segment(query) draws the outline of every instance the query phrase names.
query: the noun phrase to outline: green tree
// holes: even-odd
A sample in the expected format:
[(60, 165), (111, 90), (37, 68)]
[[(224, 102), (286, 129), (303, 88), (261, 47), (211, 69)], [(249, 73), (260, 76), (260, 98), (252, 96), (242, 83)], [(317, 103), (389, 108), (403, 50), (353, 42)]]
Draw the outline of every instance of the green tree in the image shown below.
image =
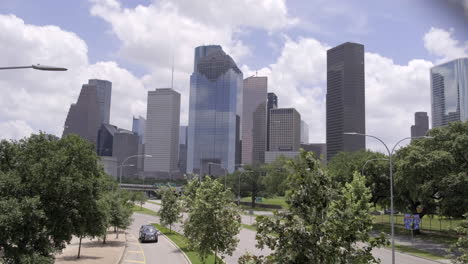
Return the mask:
[(429, 213), (439, 213), (444, 216), (455, 217), (462, 217), (468, 207), (468, 162), (468, 122), (453, 122), (446, 126), (432, 129), (428, 134), (434, 138), (414, 140), (406, 147), (400, 149), (397, 153), (395, 165), (395, 205), (401, 210), (419, 213), (421, 217)]
[[(104, 174), (98, 166), (94, 146), (77, 136), (71, 135), (61, 139), (54, 136), (41, 133), (18, 141), (1, 141), (0, 146), (0, 201), (9, 201), (10, 204), (0, 203), (0, 245), (4, 250), (6, 262), (20, 263), (24, 260), (40, 258), (41, 260), (52, 259), (52, 254), (64, 248), (66, 243), (70, 241), (73, 235), (78, 235), (82, 234), (91, 235), (98, 233), (94, 228), (89, 225), (81, 226), (84, 219), (89, 222), (94, 220), (96, 226), (100, 226), (100, 219), (95, 210), (104, 190), (101, 184)], [(18, 208), (13, 210), (9, 205), (13, 205)]]
[(466, 214), (465, 215), (465, 219), (457, 229), (457, 231), (460, 236), (456, 243), (455, 242), (451, 248), (452, 252), (455, 253), (455, 257), (453, 261), (453, 263), (460, 264), (464, 264), (468, 263), (468, 213)]
[(124, 230), (128, 227), (131, 223), (132, 218), (131, 217), (133, 212), (132, 208), (134, 204), (130, 201), (131, 193), (119, 190), (114, 192), (109, 193), (107, 200), (109, 208), (109, 222), (108, 220), (109, 225), (113, 227), (116, 232), (117, 239), (119, 234), (119, 229)]
[(162, 200), (161, 207), (159, 211), (161, 222), (165, 226), (169, 225), (171, 232), (172, 230), (172, 224), (176, 223), (180, 219), (181, 215), (181, 211), (182, 209), (181, 204), (173, 188), (167, 187), (162, 192)]
[(388, 157), (383, 154), (366, 150), (361, 150), (354, 152), (340, 152), (331, 159), (328, 164), (328, 171), (333, 181), (338, 182), (343, 185), (352, 181), (354, 172), (364, 173), (366, 181), (366, 186), (370, 188), (372, 194), (370, 200), (375, 205), (379, 204), (383, 206), (388, 205), (390, 196), (389, 191), (390, 187), (389, 180), (389, 166)]
[(265, 172), (262, 167), (258, 166), (245, 166), (244, 171), (241, 175), (241, 182), (242, 182), (249, 193), (251, 198), (251, 207), (255, 209), (256, 203), (256, 198), (265, 188), (263, 181), (264, 175), (265, 177)]
[(372, 219), (370, 213), (371, 206), (369, 202), (370, 192), (366, 186), (364, 178), (358, 174), (354, 174), (352, 181), (337, 189), (331, 178), (324, 170), (313, 154), (301, 151), (299, 159), (287, 163), (293, 173), (289, 175), (288, 180), (289, 189), (285, 197), (289, 207), (285, 212), (275, 212), (273, 217), (257, 216), (257, 232), (256, 239), (260, 248), (267, 247), (274, 251), (267, 259), (268, 263), (378, 263), (369, 251), (374, 247), (384, 244), (384, 237), (373, 238), (369, 236), (372, 226)]
[(134, 204), (136, 202), (141, 205), (140, 206), (142, 209), (142, 205), (148, 200), (148, 196), (143, 192), (133, 192), (131, 197), (132, 197), (131, 199)]
[(263, 178), (263, 184), (265, 187), (265, 191), (267, 195), (272, 196), (284, 196), (287, 188), (287, 184), (286, 182), (289, 172), (286, 166), (288, 159), (282, 156), (281, 155), (278, 159), (271, 163), (263, 165), (263, 169), (266, 175)]
[(193, 186), (199, 185), (189, 202), (190, 206), (188, 209), (188, 217), (184, 224), (184, 233), (189, 242), (189, 247), (197, 251), (200, 256), (203, 260), (213, 251), (215, 255), (215, 264), (218, 253), (231, 255), (237, 246), (238, 240), (236, 237), (240, 230), (240, 216), (237, 207), (232, 201), (233, 195), (230, 190), (225, 190), (223, 185), (217, 181), (207, 177), (200, 183), (192, 181), (189, 184), (188, 189), (194, 189)]

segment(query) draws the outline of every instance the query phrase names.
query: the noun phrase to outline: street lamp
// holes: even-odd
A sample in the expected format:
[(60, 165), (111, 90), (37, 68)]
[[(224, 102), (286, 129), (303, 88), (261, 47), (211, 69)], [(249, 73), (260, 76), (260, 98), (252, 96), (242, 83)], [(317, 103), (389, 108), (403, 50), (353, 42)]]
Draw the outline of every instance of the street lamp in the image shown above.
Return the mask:
[(119, 183), (122, 184), (122, 167), (124, 167), (126, 160), (127, 162), (130, 158), (139, 157), (152, 157), (152, 155), (134, 155), (127, 157), (121, 164), (119, 167), (120, 167), (119, 179)]
[(19, 69), (25, 69), (29, 68), (37, 70), (48, 71), (67, 71), (67, 68), (51, 66), (37, 64), (35, 65), (27, 66), (23, 66), (5, 67), (0, 67), (0, 70), (4, 70)]
[(365, 167), (366, 166), (368, 162), (379, 160), (389, 160), (385, 158), (376, 158), (374, 159), (370, 159), (365, 162), (361, 170), (361, 175), (364, 175), (364, 171)]
[(391, 213), (390, 211), (391, 217), (391, 233), (392, 255), (392, 264), (395, 264), (395, 255), (394, 234), (394, 214), (393, 191), (393, 171), (392, 156), (394, 152), (396, 147), (403, 141), (408, 139), (427, 138), (434, 138), (429, 136), (410, 137), (406, 137), (398, 141), (393, 147), (391, 151), (390, 150), (383, 140), (375, 136), (354, 132), (346, 132), (342, 134), (349, 135), (353, 135), (370, 137), (375, 139), (381, 142), (385, 147), (389, 155), (389, 159), (390, 181), (390, 193), (391, 209), (390, 207)]

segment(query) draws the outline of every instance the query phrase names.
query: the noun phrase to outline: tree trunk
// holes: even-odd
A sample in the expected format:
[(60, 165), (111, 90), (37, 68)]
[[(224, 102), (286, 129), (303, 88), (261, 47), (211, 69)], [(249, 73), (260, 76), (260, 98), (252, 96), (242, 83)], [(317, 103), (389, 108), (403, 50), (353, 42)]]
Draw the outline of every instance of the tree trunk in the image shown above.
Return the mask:
[(215, 251), (214, 260), (214, 264), (216, 264), (217, 260), (217, 251)]
[(80, 236), (79, 242), (79, 246), (77, 258), (78, 260), (80, 257), (81, 246), (82, 240), (82, 236)]
[(107, 230), (103, 237), (103, 244), (106, 244)]
[(118, 238), (119, 234), (119, 230), (120, 229), (116, 228), (116, 238)]
[(171, 229), (172, 224), (170, 224), (170, 233), (172, 233), (172, 227)]
[(255, 198), (256, 198), (254, 194), (255, 193), (252, 193), (251, 200), (251, 207), (254, 208), (255, 208), (256, 204), (255, 203)]

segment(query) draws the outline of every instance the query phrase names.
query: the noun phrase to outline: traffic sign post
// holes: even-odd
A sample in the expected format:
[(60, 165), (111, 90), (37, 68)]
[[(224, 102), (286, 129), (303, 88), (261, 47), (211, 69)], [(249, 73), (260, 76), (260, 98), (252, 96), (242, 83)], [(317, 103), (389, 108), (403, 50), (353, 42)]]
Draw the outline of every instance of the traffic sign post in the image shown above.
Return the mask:
[(413, 232), (415, 229), (419, 229), (420, 221), (420, 219), (419, 214), (415, 214), (413, 215), (409, 214), (405, 214), (404, 219), (405, 229), (410, 230), (411, 230), (412, 242), (413, 240)]

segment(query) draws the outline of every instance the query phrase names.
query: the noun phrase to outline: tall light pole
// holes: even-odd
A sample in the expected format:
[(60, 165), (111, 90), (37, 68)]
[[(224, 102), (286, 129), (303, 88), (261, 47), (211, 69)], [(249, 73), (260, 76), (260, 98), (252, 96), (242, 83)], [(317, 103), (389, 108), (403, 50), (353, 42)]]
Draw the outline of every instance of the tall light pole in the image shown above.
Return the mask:
[(122, 167), (124, 167), (126, 160), (127, 162), (130, 158), (139, 157), (152, 157), (152, 155), (143, 155), (139, 154), (141, 155), (135, 155), (129, 156), (121, 163), (120, 168), (119, 179), (119, 183), (122, 184)]
[(394, 145), (391, 151), (390, 150), (383, 140), (375, 136), (354, 132), (346, 132), (342, 134), (349, 135), (365, 136), (373, 138), (379, 141), (383, 144), (387, 151), (389, 155), (389, 159), (390, 183), (390, 193), (391, 209), (390, 207), (391, 213), (390, 211), (391, 217), (391, 233), (392, 255), (392, 264), (395, 264), (395, 255), (394, 234), (394, 218), (393, 185), (393, 171), (392, 156), (394, 152), (396, 147), (403, 141), (408, 139), (427, 138), (434, 138), (429, 136), (411, 137), (407, 137), (400, 140)]
[(385, 158), (376, 158), (374, 159), (370, 159), (366, 161), (362, 167), (361, 171), (361, 175), (364, 175), (364, 170), (367, 164), (368, 163), (372, 161), (381, 160), (389, 160)]
[(4, 67), (0, 67), (0, 70), (4, 70), (21, 69), (28, 69), (28, 68), (37, 70), (48, 71), (67, 71), (67, 68), (51, 66), (36, 64), (37, 65), (23, 66)]

